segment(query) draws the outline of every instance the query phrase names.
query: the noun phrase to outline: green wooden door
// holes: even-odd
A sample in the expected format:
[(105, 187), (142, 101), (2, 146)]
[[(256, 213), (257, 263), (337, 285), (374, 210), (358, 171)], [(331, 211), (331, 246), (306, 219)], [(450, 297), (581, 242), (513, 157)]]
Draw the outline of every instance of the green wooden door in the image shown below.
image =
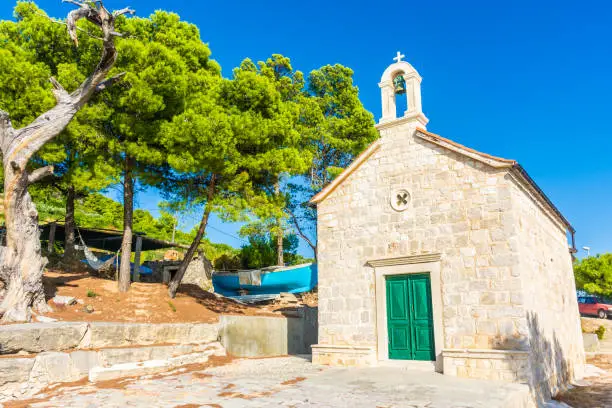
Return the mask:
[(389, 359), (420, 360), (431, 361), (435, 360), (431, 291), (430, 279), (429, 274), (392, 275), (386, 278), (387, 303), (387, 319), (389, 347)]

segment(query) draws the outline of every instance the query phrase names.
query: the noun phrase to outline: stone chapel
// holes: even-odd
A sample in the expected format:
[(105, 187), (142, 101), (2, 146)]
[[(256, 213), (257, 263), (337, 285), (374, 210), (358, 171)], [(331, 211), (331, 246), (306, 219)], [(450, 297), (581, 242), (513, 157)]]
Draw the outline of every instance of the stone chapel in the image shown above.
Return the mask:
[[(382, 117), (377, 125), (381, 137), (360, 154), (347, 169), (310, 201), (318, 210), (319, 330), (318, 343), (312, 347), (314, 364), (353, 366), (397, 365), (434, 370), (454, 376), (528, 383), (534, 395), (546, 399), (582, 374), (585, 359), (572, 266), (574, 229), (518, 162), (482, 153), (426, 130), (428, 120), (422, 110), (420, 76), (399, 52), (396, 61), (385, 70), (379, 84), (382, 96)], [(408, 110), (397, 116), (395, 104), (405, 97)]]

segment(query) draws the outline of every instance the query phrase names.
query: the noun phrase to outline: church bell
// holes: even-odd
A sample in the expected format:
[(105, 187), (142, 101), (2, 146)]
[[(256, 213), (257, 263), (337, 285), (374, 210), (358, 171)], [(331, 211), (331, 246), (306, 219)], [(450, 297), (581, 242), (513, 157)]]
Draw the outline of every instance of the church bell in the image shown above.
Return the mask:
[(394, 90), (395, 94), (405, 94), (406, 92), (406, 84), (403, 76), (401, 75), (397, 75), (394, 79), (393, 81), (394, 85)]

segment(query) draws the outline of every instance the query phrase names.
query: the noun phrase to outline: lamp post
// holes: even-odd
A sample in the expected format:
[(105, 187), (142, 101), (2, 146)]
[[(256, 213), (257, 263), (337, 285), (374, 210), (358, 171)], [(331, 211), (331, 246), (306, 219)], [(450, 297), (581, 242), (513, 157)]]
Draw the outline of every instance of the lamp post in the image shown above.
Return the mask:
[(587, 252), (587, 257), (590, 257), (590, 250), (591, 248), (587, 246), (584, 246), (581, 248)]

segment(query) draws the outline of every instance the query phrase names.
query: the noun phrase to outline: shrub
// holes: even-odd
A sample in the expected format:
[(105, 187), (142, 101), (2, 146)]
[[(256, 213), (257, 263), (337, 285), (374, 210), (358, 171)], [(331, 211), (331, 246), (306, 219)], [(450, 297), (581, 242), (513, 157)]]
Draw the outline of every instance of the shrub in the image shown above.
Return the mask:
[(91, 298), (95, 298), (97, 295), (97, 294), (94, 290), (88, 289), (87, 292), (87, 297)]
[(177, 310), (173, 303), (170, 301), (168, 301), (168, 304), (170, 308), (173, 312), (176, 312)]
[(606, 331), (606, 328), (602, 325), (600, 325), (595, 331), (594, 333), (596, 334), (599, 340), (602, 340)]

